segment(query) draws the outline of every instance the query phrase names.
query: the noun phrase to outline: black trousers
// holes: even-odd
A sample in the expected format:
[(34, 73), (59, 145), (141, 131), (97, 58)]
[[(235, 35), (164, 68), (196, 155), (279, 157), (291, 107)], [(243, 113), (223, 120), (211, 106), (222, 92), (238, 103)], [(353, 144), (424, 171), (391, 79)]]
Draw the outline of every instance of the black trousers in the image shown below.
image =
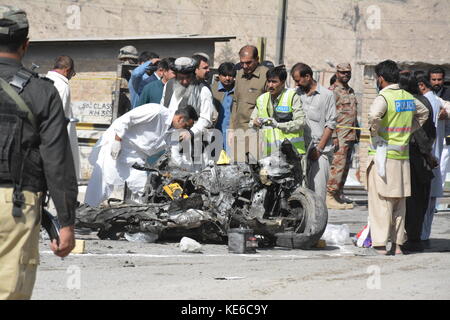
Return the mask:
[(433, 175), (429, 168), (427, 167), (423, 158), (420, 154), (412, 153), (411, 151), (410, 156), (411, 180), (411, 196), (406, 199), (406, 208), (405, 227), (408, 241), (420, 241), (420, 237), (422, 230), (422, 226), (428, 205), (431, 186), (431, 182)]

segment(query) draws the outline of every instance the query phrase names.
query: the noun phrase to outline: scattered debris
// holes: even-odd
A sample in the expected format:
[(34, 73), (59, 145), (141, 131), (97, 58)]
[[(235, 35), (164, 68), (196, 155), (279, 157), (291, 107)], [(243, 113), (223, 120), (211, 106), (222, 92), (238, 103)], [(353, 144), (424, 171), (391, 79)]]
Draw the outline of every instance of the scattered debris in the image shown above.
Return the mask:
[(256, 253), (256, 249), (258, 245), (257, 239), (254, 237), (252, 229), (237, 228), (229, 229), (228, 236), (228, 248), (229, 252), (241, 254), (246, 253)]
[(124, 262), (126, 263), (122, 266), (125, 267), (135, 267), (134, 263), (127, 261)]
[(124, 235), (125, 239), (130, 242), (155, 243), (158, 238), (158, 235), (154, 233), (149, 232), (145, 232), (129, 233), (125, 232)]
[(341, 225), (327, 224), (326, 228), (321, 238), (321, 239), (325, 240), (328, 245), (344, 246), (346, 241), (349, 237), (350, 236), (349, 229), (348, 225), (345, 224)]
[(224, 276), (226, 277), (219, 277), (213, 278), (216, 280), (241, 280), (246, 278), (244, 277), (228, 276)]
[(151, 167), (141, 167), (136, 164), (132, 168), (149, 172), (144, 198), (146, 203), (142, 204), (136, 203), (126, 196), (123, 202), (97, 207), (82, 206), (77, 210), (76, 227), (97, 230), (99, 239), (119, 240), (124, 234), (130, 240), (130, 234), (147, 233), (157, 235), (159, 240), (179, 240), (184, 236), (192, 238), (203, 243), (227, 243), (229, 229), (244, 228), (253, 230), (259, 246), (277, 246), (306, 249), (314, 247), (325, 230), (328, 214), (319, 197), (311, 190), (301, 187), (303, 178), (301, 164), (295, 150), (289, 141), (285, 140), (278, 151), (266, 158), (256, 161), (248, 154), (246, 163), (219, 165), (212, 163), (201, 172), (189, 172), (172, 164), (169, 153), (165, 154)]
[(202, 245), (196, 241), (192, 239), (187, 237), (183, 237), (180, 242), (180, 248), (182, 252), (191, 253), (201, 253), (202, 251)]

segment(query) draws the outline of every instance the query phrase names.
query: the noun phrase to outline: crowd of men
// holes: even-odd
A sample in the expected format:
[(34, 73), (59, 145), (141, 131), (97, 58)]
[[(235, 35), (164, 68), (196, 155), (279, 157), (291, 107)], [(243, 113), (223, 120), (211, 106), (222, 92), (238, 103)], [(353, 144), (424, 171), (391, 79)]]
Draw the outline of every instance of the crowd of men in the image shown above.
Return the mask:
[[(349, 84), (352, 69), (349, 63), (338, 63), (332, 85), (328, 89), (316, 81), (311, 67), (301, 61), (291, 67), (289, 74), (285, 67), (260, 62), (257, 48), (246, 44), (238, 53), (239, 63), (221, 62), (217, 77), (211, 77), (209, 57), (203, 53), (194, 53), (191, 57), (163, 58), (152, 52), (139, 53), (132, 45), (120, 49), (119, 58), (125, 64), (137, 64), (128, 82), (131, 109), (114, 121), (93, 149), (89, 160), (94, 167), (85, 198), (87, 204), (97, 206), (109, 197), (115, 186), (127, 184), (134, 201), (142, 203), (147, 174), (132, 165), (152, 164), (166, 151), (171, 150), (171, 161), (187, 170), (200, 170), (214, 162), (224, 150), (233, 162), (250, 161), (249, 153), (256, 159), (274, 153), (288, 139), (302, 163), (305, 186), (314, 191), (330, 209), (352, 209), (354, 204), (342, 194), (355, 146), (358, 142), (357, 99)], [(69, 80), (76, 75), (74, 61), (68, 56), (58, 57), (52, 70), (44, 78), (24, 67), (21, 62), (28, 48), (28, 21), (24, 11), (10, 6), (0, 6), (0, 256), (0, 299), (30, 299), (39, 261), (38, 242), (41, 211), (47, 190), (54, 203), (61, 226), (59, 242), (52, 241), (51, 248), (60, 257), (67, 256), (74, 247), (74, 225), (79, 173), (78, 150), (73, 116), (70, 109)], [(398, 254), (421, 250), (428, 245), (437, 198), (441, 196), (450, 154), (445, 138), (449, 134), (450, 90), (444, 87), (445, 71), (437, 66), (425, 73), (399, 69), (395, 62), (386, 59), (375, 67), (376, 83), (379, 93), (370, 108), (368, 120), (371, 140), (365, 180), (368, 192), (369, 224), (374, 254)], [(288, 75), (292, 78), (296, 88), (287, 88)]]
[[(289, 71), (296, 88), (286, 88), (288, 73), (285, 66), (264, 65), (260, 63), (257, 48), (246, 44), (238, 53), (239, 63), (225, 62), (219, 65), (217, 77), (210, 77), (209, 56), (198, 52), (191, 57), (169, 58), (155, 61), (155, 70), (160, 70), (161, 75), (171, 73), (157, 85), (147, 84), (142, 92), (158, 89), (155, 100), (150, 100), (148, 95), (140, 96), (138, 105), (129, 113), (145, 115), (162, 106), (174, 111), (191, 105), (199, 117), (193, 128), (183, 133), (181, 138), (167, 137), (166, 144), (154, 150), (154, 154), (170, 148), (175, 163), (187, 169), (202, 170), (223, 148), (233, 161), (248, 161), (247, 152), (259, 159), (276, 151), (284, 140), (289, 140), (302, 162), (305, 186), (314, 191), (326, 204), (329, 209), (344, 210), (354, 208), (354, 203), (342, 194), (359, 135), (357, 115), (357, 101), (354, 91), (349, 85), (353, 69), (349, 63), (339, 63), (327, 89), (315, 80), (311, 67), (304, 63), (294, 64)], [(448, 157), (448, 148), (446, 143), (449, 93), (444, 86), (445, 70), (435, 66), (426, 73), (400, 70), (395, 62), (386, 59), (375, 67), (379, 95), (370, 107), (369, 120), (371, 140), (365, 180), (369, 195), (369, 222), (374, 254), (400, 254), (407, 251), (421, 251), (428, 245), (433, 215), (436, 209), (436, 199), (442, 196)], [(89, 202), (89, 194), (100, 194), (88, 188), (87, 204), (98, 205), (107, 198), (117, 179), (102, 182), (103, 194), (93, 202)], [(140, 198), (145, 182), (145, 174), (139, 180), (130, 175), (122, 179), (131, 185), (138, 185), (136, 199)], [(99, 170), (114, 172), (97, 162)], [(392, 244), (389, 253), (385, 247), (390, 240)], [(216, 145), (208, 149), (204, 145)], [(148, 161), (142, 156), (141, 163)], [(182, 146), (180, 140), (187, 142)], [(98, 177), (106, 178), (104, 173)], [(143, 131), (150, 130), (148, 125)]]

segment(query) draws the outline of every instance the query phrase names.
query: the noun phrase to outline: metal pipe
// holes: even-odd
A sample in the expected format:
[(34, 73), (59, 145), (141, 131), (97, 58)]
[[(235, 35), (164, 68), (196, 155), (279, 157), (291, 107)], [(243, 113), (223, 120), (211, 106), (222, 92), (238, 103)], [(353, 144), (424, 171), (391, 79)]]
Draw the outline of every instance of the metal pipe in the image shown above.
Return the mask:
[(287, 0), (279, 0), (279, 13), (277, 31), (277, 58), (276, 60), (280, 66), (281, 65), (284, 64), (284, 55), (285, 43), (286, 29), (287, 7)]

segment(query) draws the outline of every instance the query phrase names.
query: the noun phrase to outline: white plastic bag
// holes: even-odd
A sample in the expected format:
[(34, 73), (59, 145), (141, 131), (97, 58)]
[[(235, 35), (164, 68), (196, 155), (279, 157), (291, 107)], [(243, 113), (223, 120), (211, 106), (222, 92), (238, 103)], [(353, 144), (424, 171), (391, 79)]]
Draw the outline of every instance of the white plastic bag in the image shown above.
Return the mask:
[(202, 251), (202, 245), (196, 241), (192, 239), (187, 237), (183, 237), (180, 242), (180, 248), (182, 252), (193, 253), (201, 253)]
[(381, 178), (385, 178), (386, 176), (385, 167), (386, 169), (387, 150), (387, 146), (386, 144), (382, 144), (377, 147), (376, 154), (377, 173)]
[(132, 233), (134, 234), (129, 233), (125, 233), (124, 236), (129, 242), (136, 242), (153, 243), (158, 239), (158, 235), (154, 233), (148, 232), (139, 232), (137, 233)]
[(341, 246), (345, 245), (347, 238), (349, 238), (349, 228), (347, 224), (339, 225), (327, 224), (326, 228), (323, 235), (322, 235), (321, 239), (326, 241), (327, 245), (334, 245)]
[(387, 141), (380, 137), (381, 136), (377, 136), (372, 138), (372, 142), (374, 146), (376, 149), (375, 161), (378, 175), (382, 178), (386, 178), (386, 174), (385, 167), (386, 169), (387, 149)]

